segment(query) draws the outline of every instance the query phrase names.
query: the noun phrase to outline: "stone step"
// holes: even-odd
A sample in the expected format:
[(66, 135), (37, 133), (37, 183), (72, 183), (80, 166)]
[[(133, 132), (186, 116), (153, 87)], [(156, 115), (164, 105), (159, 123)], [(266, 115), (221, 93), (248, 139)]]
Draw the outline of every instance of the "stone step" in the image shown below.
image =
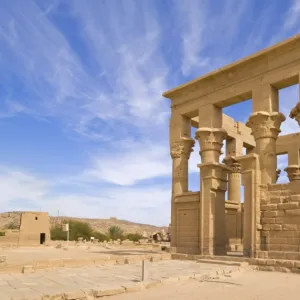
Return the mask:
[(247, 262), (249, 259), (250, 258), (244, 257), (240, 255), (234, 256), (236, 255), (219, 256), (208, 256), (204, 255), (204, 256), (199, 257), (199, 259), (204, 259), (215, 260), (224, 261), (241, 262)]
[(226, 260), (208, 259), (202, 258), (197, 260), (197, 263), (202, 263), (215, 264), (231, 266), (239, 266), (244, 267), (248, 265), (248, 262), (242, 261), (230, 261)]

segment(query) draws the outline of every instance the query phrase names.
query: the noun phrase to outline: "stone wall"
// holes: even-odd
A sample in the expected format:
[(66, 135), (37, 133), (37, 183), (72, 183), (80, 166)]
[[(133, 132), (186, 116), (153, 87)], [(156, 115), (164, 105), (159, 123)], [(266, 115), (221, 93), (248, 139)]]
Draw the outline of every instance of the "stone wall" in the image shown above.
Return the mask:
[(0, 245), (3, 246), (16, 246), (18, 245), (19, 237), (19, 230), (6, 230), (4, 236), (0, 236)]
[(262, 225), (261, 234), (261, 250), (258, 254), (258, 257), (263, 258), (275, 259), (300, 260), (300, 184), (296, 182), (285, 184), (270, 185), (268, 189), (268, 195), (261, 203), (261, 208), (262, 214), (261, 221)]

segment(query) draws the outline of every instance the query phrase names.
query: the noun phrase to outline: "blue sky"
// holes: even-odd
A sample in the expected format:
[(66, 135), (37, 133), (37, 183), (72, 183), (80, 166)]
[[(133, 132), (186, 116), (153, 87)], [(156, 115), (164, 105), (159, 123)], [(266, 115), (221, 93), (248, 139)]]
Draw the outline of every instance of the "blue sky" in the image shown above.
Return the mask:
[[(168, 140), (169, 101), (161, 96), (164, 91), (296, 34), (300, 28), (300, 0), (286, 1), (235, 0), (229, 1), (181, 0), (136, 0), (42, 1), (2, 0), (0, 12), (0, 141), (0, 210), (43, 210), (55, 215), (59, 209), (61, 215), (103, 218), (114, 216), (138, 222), (167, 225), (170, 217), (170, 203), (171, 163)], [(279, 92), (281, 112), (288, 114), (298, 100), (298, 85)], [(190, 190), (199, 189), (199, 171), (195, 165), (200, 162), (197, 144), (190, 160)], [(251, 101), (225, 109), (226, 113), (238, 120), (246, 121), (251, 110)], [(297, 124), (288, 118), (282, 127), (283, 134), (298, 130)], [(287, 165), (286, 158), (281, 157), (278, 164), (282, 169)], [(283, 173), (279, 181), (286, 182), (286, 177)]]

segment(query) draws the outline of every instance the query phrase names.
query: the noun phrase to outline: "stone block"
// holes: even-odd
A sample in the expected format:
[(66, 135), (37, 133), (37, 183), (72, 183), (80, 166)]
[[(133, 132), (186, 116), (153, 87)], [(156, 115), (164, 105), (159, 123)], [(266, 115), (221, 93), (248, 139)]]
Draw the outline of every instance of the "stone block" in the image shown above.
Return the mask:
[(264, 204), (266, 205), (261, 205), (261, 210), (264, 211), (272, 211), (277, 210), (278, 206), (277, 208), (277, 204)]
[(281, 251), (288, 252), (298, 252), (299, 250), (299, 246), (297, 245), (281, 245)]
[(274, 259), (266, 259), (266, 265), (270, 266), (274, 266), (276, 262), (276, 260)]
[(283, 266), (287, 268), (293, 268), (295, 264), (294, 261), (290, 260), (289, 262), (289, 260), (285, 260), (283, 263)]
[(277, 231), (275, 234), (276, 237), (281, 238), (292, 238), (294, 237), (294, 233), (293, 231), (285, 230), (283, 231)]
[(300, 195), (291, 195), (290, 198), (292, 202), (298, 202), (296, 201), (300, 202)]
[(270, 224), (270, 230), (278, 231), (282, 230), (282, 225), (278, 224)]
[(275, 218), (262, 218), (262, 224), (275, 224)]
[(124, 287), (111, 287), (113, 288), (101, 289), (97, 290), (93, 290), (93, 296), (97, 298), (98, 297), (111, 296), (121, 294), (125, 292), (126, 291)]
[(291, 272), (289, 268), (283, 267), (276, 267), (275, 265), (274, 270), (274, 271), (278, 272), (289, 273)]
[(285, 258), (289, 260), (300, 260), (300, 252), (284, 252), (285, 254)]
[(285, 252), (277, 251), (270, 251), (268, 252), (268, 256), (269, 258), (278, 259), (283, 259), (287, 258), (285, 256)]
[(278, 209), (284, 210), (297, 209), (299, 207), (299, 203), (281, 203), (283, 204), (278, 204)]
[(268, 244), (267, 247), (268, 250), (271, 251), (281, 251), (282, 249), (281, 250), (281, 245), (279, 244)]
[(298, 226), (294, 224), (283, 224), (282, 226), (282, 230), (287, 231), (296, 231), (298, 230)]
[(285, 222), (285, 218), (283, 217), (276, 217), (275, 219), (275, 223), (278, 224), (284, 224)]
[(84, 292), (80, 290), (78, 291), (64, 293), (64, 299), (67, 300), (79, 300), (86, 299), (86, 296)]
[(264, 217), (268, 218), (284, 216), (285, 212), (284, 214), (284, 211), (264, 211), (263, 216), (264, 214)]
[(300, 216), (300, 209), (289, 209), (285, 211), (286, 215), (295, 216)]
[(32, 265), (24, 265), (22, 269), (22, 273), (24, 274), (28, 274), (36, 272), (35, 271)]

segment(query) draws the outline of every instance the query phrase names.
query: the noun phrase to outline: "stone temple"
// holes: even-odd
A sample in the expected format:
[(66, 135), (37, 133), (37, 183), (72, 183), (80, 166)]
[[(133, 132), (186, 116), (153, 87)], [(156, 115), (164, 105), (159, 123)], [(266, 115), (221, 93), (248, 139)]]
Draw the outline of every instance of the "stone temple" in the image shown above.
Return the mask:
[[(289, 39), (164, 93), (163, 96), (171, 100), (170, 136), (170, 150), (172, 161), (171, 242), (171, 251), (175, 253), (196, 254), (205, 256), (224, 255), (230, 250), (241, 250), (245, 257), (273, 260), (300, 260), (300, 133), (279, 136), (281, 124), (288, 118), (293, 118), (300, 126), (300, 102), (296, 103), (290, 114), (285, 117), (279, 110), (279, 90), (300, 83), (300, 34)], [(198, 166), (200, 170), (200, 191), (190, 192), (188, 188), (188, 163), (195, 141), (199, 142), (201, 162)], [(236, 122), (222, 112), (222, 108), (252, 99), (252, 112), (246, 124)], [(283, 184), (276, 184), (280, 172), (277, 168), (277, 155), (288, 154), (288, 163), (284, 171), (288, 173), (289, 183)], [(226, 140), (226, 151), (224, 160), (220, 162), (221, 148)], [(191, 127), (197, 128), (195, 138), (191, 136)], [(241, 195), (241, 186), (244, 186), (244, 195)], [(224, 199), (228, 190), (228, 199)]]

